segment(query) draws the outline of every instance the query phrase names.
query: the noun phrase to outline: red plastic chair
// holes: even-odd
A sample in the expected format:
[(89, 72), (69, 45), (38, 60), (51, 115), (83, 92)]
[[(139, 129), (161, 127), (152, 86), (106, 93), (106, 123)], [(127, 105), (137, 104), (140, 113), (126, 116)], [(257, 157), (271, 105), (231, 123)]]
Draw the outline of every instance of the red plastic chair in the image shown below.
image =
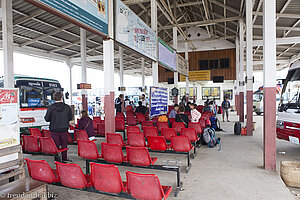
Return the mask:
[(43, 137), (41, 132), (39, 128), (29, 128), (30, 135), (34, 136), (35, 137)]
[(70, 133), (68, 131), (68, 143), (71, 144), (74, 142), (74, 141)]
[(133, 109), (131, 105), (127, 105), (125, 108), (126, 114), (134, 111), (133, 110)]
[(87, 188), (91, 186), (90, 181), (90, 175), (87, 175), (83, 174), (82, 170), (78, 164), (69, 164), (61, 163), (56, 161), (55, 163), (56, 165), (58, 177), (62, 185), (66, 186), (67, 187), (76, 188), (80, 189)]
[(118, 144), (122, 147), (125, 147), (125, 144), (123, 139), (121, 135), (117, 133), (107, 133), (107, 143), (112, 144)]
[(128, 132), (128, 141), (127, 141), (129, 146), (138, 147), (145, 147), (146, 145), (145, 141), (144, 134), (139, 132)]
[(135, 117), (131, 116), (133, 117), (129, 116), (126, 118), (127, 124), (127, 125), (132, 126), (136, 126), (137, 125), (137, 121), (136, 121)]
[(95, 160), (101, 157), (99, 154), (96, 144), (92, 141), (86, 141), (78, 140), (78, 156), (79, 156), (85, 159), (90, 159)]
[(93, 122), (93, 126), (94, 130), (97, 130), (97, 125), (98, 127), (99, 120), (97, 120), (93, 119), (92, 122)]
[(115, 118), (115, 130), (118, 131), (125, 131), (125, 120), (122, 118)]
[(55, 144), (52, 138), (42, 137), (39, 138), (40, 144), (40, 148), (41, 152), (42, 152), (46, 154), (57, 154), (68, 150), (68, 148), (58, 149)]
[(42, 133), (43, 137), (51, 137), (51, 133), (50, 130), (44, 129), (42, 129)]
[(101, 117), (99, 116), (93, 116), (93, 120), (99, 121), (98, 122), (98, 124), (101, 120)]
[(192, 147), (191, 143), (188, 137), (186, 136), (173, 136), (171, 140), (171, 146), (170, 146), (174, 151), (187, 152), (191, 151), (194, 147)]
[(174, 123), (175, 122), (175, 118), (169, 118), (170, 123)]
[(122, 118), (125, 119), (125, 117), (124, 113), (116, 113), (116, 117)]
[(89, 139), (87, 132), (84, 130), (74, 130), (74, 137), (75, 141), (80, 140), (84, 140), (88, 141)]
[(174, 128), (176, 132), (176, 133), (180, 133), (182, 128), (186, 128), (183, 122), (176, 122), (172, 123), (172, 128)]
[(161, 132), (161, 129), (164, 128), (169, 128), (169, 126), (167, 122), (157, 122), (157, 128), (158, 132)]
[(176, 136), (177, 135), (176, 132), (174, 128), (162, 128), (161, 131), (161, 136), (164, 136), (165, 140), (166, 140), (170, 141), (172, 136)]
[(202, 129), (206, 128), (206, 120), (204, 118), (200, 118), (199, 122), (201, 126)]
[(57, 177), (57, 173), (56, 169), (51, 169), (49, 165), (46, 161), (42, 160), (31, 160), (27, 158), (25, 158), (25, 162), (26, 160), (29, 175), (32, 179), (48, 183), (59, 182), (58, 178)]
[(158, 132), (156, 127), (149, 127), (145, 126), (143, 132), (144, 133), (144, 137), (148, 138), (146, 137), (150, 136), (158, 136)]
[(145, 115), (141, 114), (136, 114), (137, 120), (139, 123), (145, 122), (146, 120), (146, 119)]
[(101, 143), (101, 159), (102, 157), (105, 161), (115, 163), (119, 163), (126, 162), (126, 156), (125, 158), (122, 151), (122, 147), (120, 145), (116, 144)]
[(23, 151), (30, 152), (39, 152), (40, 150), (40, 148), (37, 138), (31, 135), (30, 136), (26, 135), (22, 135), (21, 138), (22, 136), (22, 147)]
[(115, 193), (126, 192), (126, 182), (123, 182), (121, 178), (120, 173), (118, 169), (115, 165), (107, 165), (95, 163), (90, 163), (91, 169), (91, 183), (94, 188), (99, 191), (110, 193)]
[(133, 147), (127, 146), (126, 148), (127, 156), (127, 160), (131, 165), (140, 166), (146, 166), (153, 165), (157, 160), (157, 158), (151, 158), (149, 152), (146, 147)]
[(101, 136), (105, 136), (105, 125), (104, 120), (102, 120), (103, 122), (102, 121), (99, 125), (98, 123), (97, 130), (97, 135)]
[(154, 125), (153, 121), (146, 121), (142, 122), (142, 127), (144, 130), (144, 127), (154, 127)]
[(160, 151), (164, 151), (168, 149), (169, 149), (169, 147), (166, 142), (165, 138), (162, 136), (148, 136), (147, 139), (148, 143), (148, 147), (152, 150)]
[(190, 122), (189, 121), (188, 128), (194, 128), (197, 134), (201, 134), (203, 131), (200, 123)]
[(158, 178), (155, 174), (140, 174), (127, 171), (126, 173), (127, 181), (127, 187), (128, 191), (134, 198), (144, 200), (149, 200), (147, 199), (156, 200), (167, 199), (171, 192), (172, 188), (171, 186), (162, 186)]
[(195, 142), (199, 140), (201, 138), (198, 138), (196, 130), (193, 128), (183, 128), (181, 131), (181, 135), (183, 136), (187, 136), (191, 142)]
[(204, 113), (204, 114), (201, 115), (201, 118), (205, 120), (205, 121), (210, 118), (209, 115)]
[(130, 132), (140, 132), (140, 128), (137, 126), (128, 126), (126, 127), (127, 133)]

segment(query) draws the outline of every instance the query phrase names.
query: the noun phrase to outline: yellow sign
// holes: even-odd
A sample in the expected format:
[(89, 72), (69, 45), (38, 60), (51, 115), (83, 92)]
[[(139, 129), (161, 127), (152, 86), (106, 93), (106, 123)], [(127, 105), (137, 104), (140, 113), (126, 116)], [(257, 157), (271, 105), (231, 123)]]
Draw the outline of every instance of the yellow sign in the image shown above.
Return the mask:
[[(200, 71), (190, 71), (189, 74), (189, 80), (190, 82), (199, 81), (210, 81), (211, 79), (210, 70), (202, 70)], [(184, 82), (185, 80), (186, 82), (185, 76), (184, 76), (180, 74), (180, 81)]]

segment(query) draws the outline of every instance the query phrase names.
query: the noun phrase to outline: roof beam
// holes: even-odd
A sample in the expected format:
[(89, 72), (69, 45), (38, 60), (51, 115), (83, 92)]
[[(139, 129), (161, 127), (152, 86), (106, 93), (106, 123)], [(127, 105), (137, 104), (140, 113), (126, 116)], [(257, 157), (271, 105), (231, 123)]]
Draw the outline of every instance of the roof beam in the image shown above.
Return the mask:
[[(276, 45), (289, 44), (300, 43), (300, 36), (298, 37), (293, 37), (277, 38), (276, 41)], [(263, 46), (263, 40), (253, 40), (253, 46)]]
[[(277, 18), (296, 18), (296, 19), (300, 18), (300, 14), (283, 13), (276, 13)], [(253, 11), (253, 14), (259, 16), (263, 16), (263, 12)]]
[(195, 2), (190, 2), (178, 4), (177, 5), (176, 7), (178, 8), (183, 7), (191, 6), (203, 4), (202, 3), (201, 1), (197, 1)]
[(214, 4), (226, 9), (227, 10), (232, 12), (238, 15), (240, 14), (240, 11), (227, 5), (225, 5), (222, 3), (216, 0), (210, 0), (210, 2), (214, 3)]
[[(286, 30), (296, 31), (300, 31), (300, 27), (290, 27), (276, 26), (276, 29), (279, 30), (288, 31)], [(263, 25), (253, 25), (253, 28), (260, 29), (264, 28), (263, 27)]]

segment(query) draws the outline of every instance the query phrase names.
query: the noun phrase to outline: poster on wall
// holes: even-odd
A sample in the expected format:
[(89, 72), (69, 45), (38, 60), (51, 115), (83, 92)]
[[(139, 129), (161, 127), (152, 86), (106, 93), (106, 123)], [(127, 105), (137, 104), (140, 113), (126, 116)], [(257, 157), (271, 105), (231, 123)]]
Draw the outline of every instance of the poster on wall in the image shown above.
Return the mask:
[(158, 115), (167, 114), (168, 104), (168, 92), (167, 88), (153, 87), (151, 87), (150, 90), (150, 117), (153, 117)]
[(226, 89), (228, 90), (223, 90), (224, 99), (226, 97), (228, 97), (230, 101), (231, 100), (233, 99), (233, 90), (231, 89)]
[(210, 100), (215, 99), (219, 100), (220, 98), (220, 87), (202, 87), (202, 100), (205, 100), (209, 99)]
[(19, 114), (18, 93), (18, 89), (0, 89), (0, 133), (6, 133), (4, 134), (0, 134), (0, 149), (20, 144), (19, 122)]
[(71, 22), (76, 24), (81, 27), (95, 31), (102, 35), (108, 35), (108, 0), (24, 0), (33, 4), (43, 8), (44, 9), (57, 15), (62, 16)]
[(181, 55), (177, 54), (177, 71), (181, 74), (185, 76), (189, 76), (189, 62), (182, 57)]
[(159, 56), (159, 63), (164, 67), (173, 71), (175, 71), (177, 70), (176, 65), (176, 55), (177, 55), (175, 50), (173, 49), (168, 45), (160, 38), (158, 38)]
[(115, 39), (120, 43), (153, 60), (157, 61), (157, 36), (155, 32), (141, 19), (127, 6), (120, 0), (116, 0), (115, 7)]

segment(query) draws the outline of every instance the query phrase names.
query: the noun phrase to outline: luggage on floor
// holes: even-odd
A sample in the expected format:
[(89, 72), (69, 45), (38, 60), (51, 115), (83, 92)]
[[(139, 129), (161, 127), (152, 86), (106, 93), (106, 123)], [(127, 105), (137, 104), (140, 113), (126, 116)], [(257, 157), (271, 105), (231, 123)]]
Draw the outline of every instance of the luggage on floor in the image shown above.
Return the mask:
[(241, 123), (240, 122), (236, 122), (234, 126), (234, 134), (239, 135), (241, 134)]

